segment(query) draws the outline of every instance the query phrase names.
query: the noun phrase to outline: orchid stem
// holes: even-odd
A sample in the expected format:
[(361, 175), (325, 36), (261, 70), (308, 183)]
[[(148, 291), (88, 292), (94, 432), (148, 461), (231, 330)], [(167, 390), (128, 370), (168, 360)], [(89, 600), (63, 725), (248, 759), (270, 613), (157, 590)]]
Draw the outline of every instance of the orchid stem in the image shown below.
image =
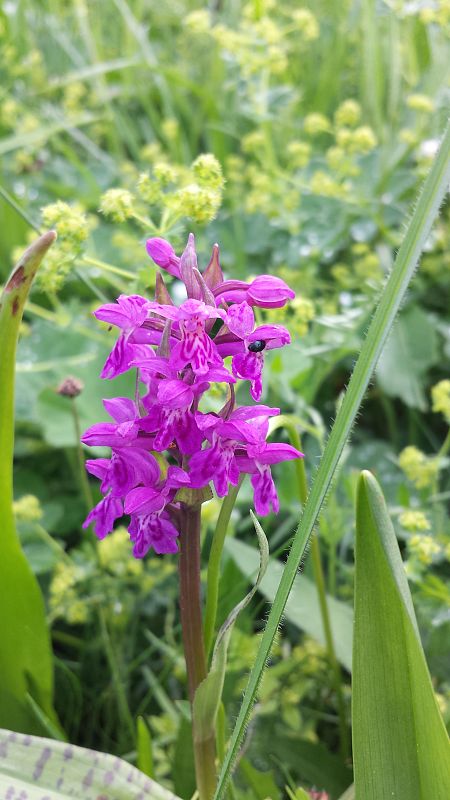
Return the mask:
[(88, 513), (93, 508), (94, 502), (91, 489), (86, 472), (84, 456), (80, 440), (81, 440), (81, 429), (79, 416), (75, 398), (70, 398), (70, 405), (74, 422), (76, 437), (76, 447), (80, 481), (83, 494)]
[[(180, 580), (180, 614), (187, 673), (189, 696), (192, 711), (195, 693), (200, 683), (207, 677), (207, 667), (203, 636), (200, 584), (200, 545), (201, 505), (190, 506), (183, 503), (181, 513), (179, 570)], [(215, 751), (214, 736), (201, 740), (196, 737), (194, 714), (192, 713), (193, 725), (193, 741), (196, 777), (199, 800), (211, 800), (214, 794), (216, 784)]]
[(220, 576), (220, 565), (224, 542), (231, 516), (244, 476), (242, 475), (237, 486), (230, 486), (228, 494), (223, 500), (215, 529), (208, 561), (207, 580), (207, 589), (204, 622), (204, 643), (207, 661), (211, 651), (216, 623)]

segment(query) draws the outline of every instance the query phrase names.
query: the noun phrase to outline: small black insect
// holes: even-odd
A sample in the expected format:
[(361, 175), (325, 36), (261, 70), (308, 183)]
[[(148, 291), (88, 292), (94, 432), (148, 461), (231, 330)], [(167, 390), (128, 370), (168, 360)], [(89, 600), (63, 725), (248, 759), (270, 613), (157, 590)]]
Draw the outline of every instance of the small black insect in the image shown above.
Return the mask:
[(266, 346), (266, 342), (263, 340), (256, 340), (248, 345), (248, 350), (251, 352), (256, 353), (260, 352), (264, 350)]

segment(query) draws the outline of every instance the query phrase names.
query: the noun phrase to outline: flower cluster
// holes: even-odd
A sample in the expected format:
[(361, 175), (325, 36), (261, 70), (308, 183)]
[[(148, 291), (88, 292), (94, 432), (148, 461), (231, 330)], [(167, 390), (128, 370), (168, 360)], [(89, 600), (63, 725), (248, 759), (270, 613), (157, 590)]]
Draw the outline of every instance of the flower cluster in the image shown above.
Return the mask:
[[(139, 295), (120, 296), (116, 303), (103, 305), (95, 313), (96, 318), (117, 327), (121, 333), (102, 370), (101, 377), (108, 379), (135, 367), (143, 390), (132, 399), (122, 397), (103, 401), (112, 422), (95, 424), (85, 432), (82, 441), (89, 446), (106, 446), (112, 449), (112, 457), (87, 460), (87, 470), (101, 480), (102, 500), (90, 513), (83, 525), (94, 523), (96, 535), (103, 539), (124, 514), (130, 515), (129, 531), (135, 557), (141, 558), (152, 548), (158, 553), (176, 552), (181, 499), (185, 502), (201, 502), (202, 490), (212, 482), (219, 497), (227, 495), (229, 484), (237, 486), (241, 473), (250, 473), (257, 513), (265, 515), (280, 508), (271, 472), (271, 464), (301, 456), (297, 449), (287, 444), (266, 442), (270, 417), (279, 414), (279, 409), (260, 404), (236, 407), (234, 385), (238, 378), (249, 382), (251, 396), (257, 402), (261, 398), (264, 357), (269, 350), (282, 347), (290, 342), (289, 332), (282, 325), (266, 324), (255, 327), (254, 307), (281, 308), (295, 294), (279, 277), (260, 275), (250, 282), (225, 280), (220, 265), (217, 244), (203, 274), (198, 270), (194, 239), (191, 234), (183, 254), (178, 258), (169, 242), (159, 238), (148, 239), (147, 251), (157, 265), (184, 284), (188, 298), (178, 306), (174, 305), (162, 276), (158, 275), (155, 300), (151, 301)], [(215, 382), (227, 387), (228, 398), (218, 414), (201, 410), (205, 394)], [(231, 371), (224, 363), (226, 357), (231, 357)]]

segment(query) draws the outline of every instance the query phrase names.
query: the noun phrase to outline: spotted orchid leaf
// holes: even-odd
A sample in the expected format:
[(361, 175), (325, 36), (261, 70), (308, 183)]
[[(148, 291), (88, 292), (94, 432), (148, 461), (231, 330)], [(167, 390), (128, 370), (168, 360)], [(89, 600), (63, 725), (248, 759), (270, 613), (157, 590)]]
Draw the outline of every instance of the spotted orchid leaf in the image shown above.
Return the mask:
[(150, 800), (177, 800), (176, 796), (123, 760), (115, 756), (48, 739), (15, 733), (7, 730), (0, 730), (0, 800), (44, 800), (65, 800), (70, 797), (82, 800)]

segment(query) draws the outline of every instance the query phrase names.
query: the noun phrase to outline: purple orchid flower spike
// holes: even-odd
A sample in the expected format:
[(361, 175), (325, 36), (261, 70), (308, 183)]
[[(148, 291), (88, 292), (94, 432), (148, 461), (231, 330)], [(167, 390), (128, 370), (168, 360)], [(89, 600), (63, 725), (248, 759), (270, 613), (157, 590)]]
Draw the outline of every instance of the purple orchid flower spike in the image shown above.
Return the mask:
[[(88, 446), (111, 447), (111, 458), (89, 459), (86, 464), (88, 472), (99, 479), (103, 498), (86, 518), (85, 527), (92, 523), (99, 538), (104, 538), (124, 514), (129, 516), (129, 532), (135, 558), (143, 558), (151, 549), (157, 553), (175, 553), (178, 549), (179, 526), (192, 502), (197, 503), (208, 494), (204, 490), (212, 482), (220, 498), (227, 494), (230, 485), (237, 485), (241, 474), (251, 475), (257, 513), (278, 512), (279, 502), (271, 471), (271, 464), (303, 456), (288, 444), (267, 443), (269, 420), (280, 411), (265, 405), (238, 407), (233, 386), (238, 379), (249, 380), (252, 398), (257, 401), (261, 398), (264, 356), (267, 351), (290, 344), (289, 332), (280, 325), (255, 325), (253, 306), (275, 308), (283, 306), (295, 294), (280, 278), (268, 275), (259, 276), (250, 282), (225, 280), (220, 266), (218, 245), (214, 245), (212, 256), (204, 273), (199, 270), (192, 233), (180, 258), (171, 244), (156, 236), (147, 241), (147, 251), (156, 264), (185, 285), (188, 299), (176, 307), (160, 274), (156, 281), (155, 301), (136, 295), (120, 296), (116, 303), (105, 304), (95, 314), (97, 318), (117, 327), (121, 333), (103, 369), (101, 377), (110, 378), (129, 369), (137, 369), (136, 394), (134, 400), (124, 397), (105, 400), (104, 405), (113, 422), (96, 423), (86, 431), (81, 440)], [(214, 383), (229, 384), (228, 398), (219, 413), (205, 413), (201, 410), (204, 398)]]

